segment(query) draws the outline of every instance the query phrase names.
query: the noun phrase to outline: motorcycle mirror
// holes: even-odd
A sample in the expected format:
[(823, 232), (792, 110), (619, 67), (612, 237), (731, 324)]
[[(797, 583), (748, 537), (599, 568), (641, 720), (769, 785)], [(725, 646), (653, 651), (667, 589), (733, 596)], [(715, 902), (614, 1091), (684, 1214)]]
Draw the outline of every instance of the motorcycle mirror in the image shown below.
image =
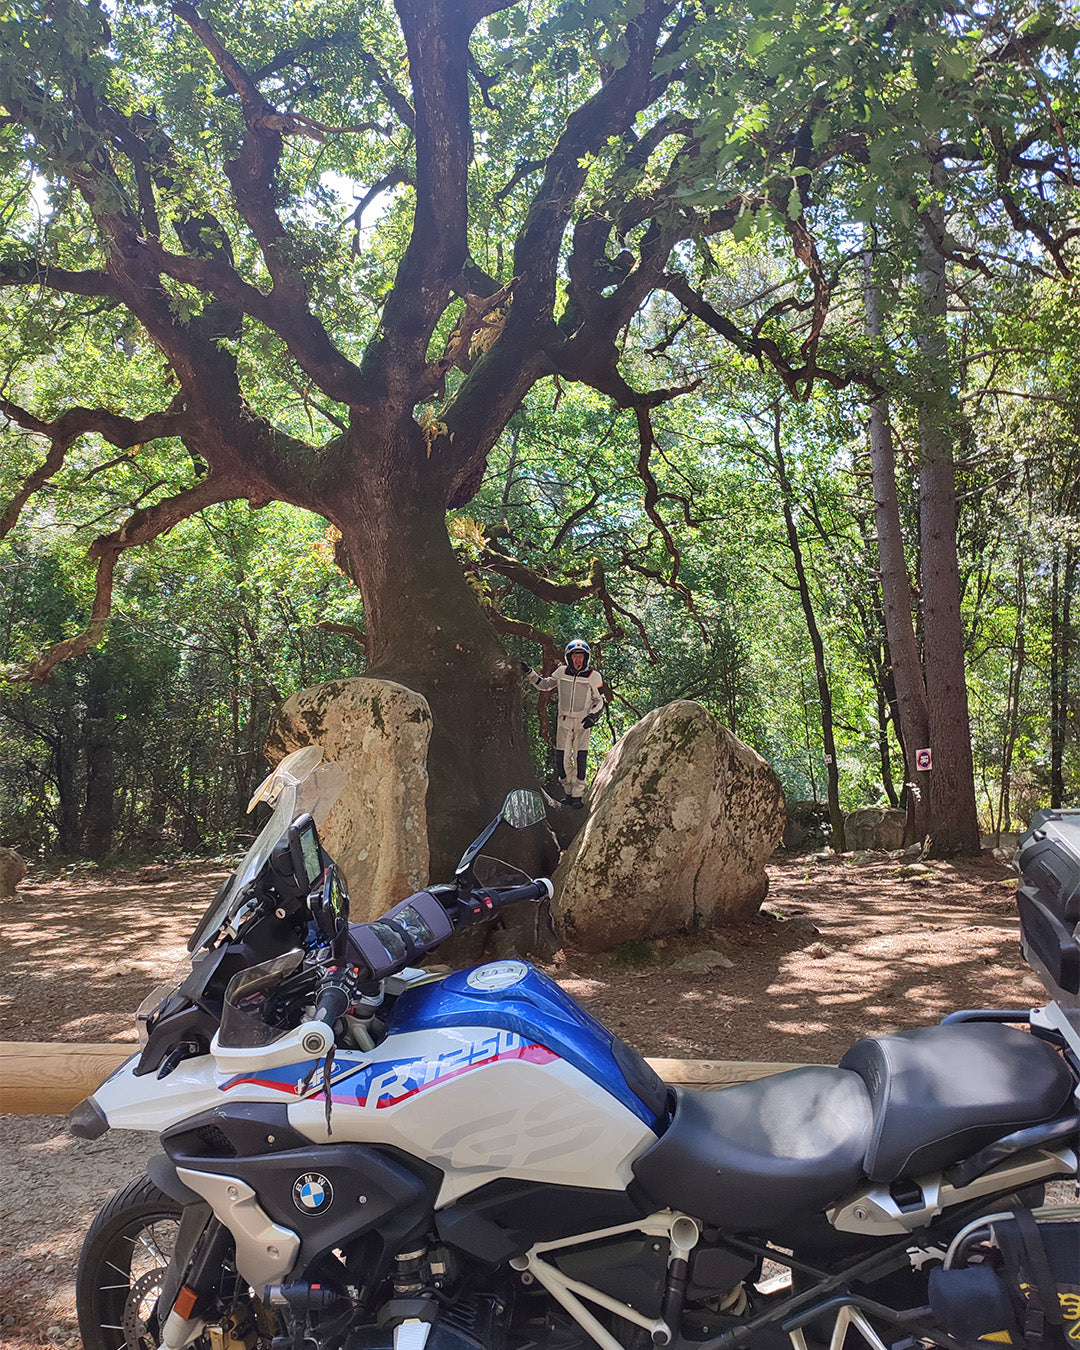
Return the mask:
[(541, 793), (519, 788), (509, 793), (500, 812), (486, 827), (465, 852), (455, 871), (455, 877), (460, 880), (468, 876), (473, 863), (495, 831), (504, 821), (516, 829), (525, 828), (546, 818), (546, 810)]
[(510, 792), (507, 796), (502, 811), (502, 819), (513, 828), (522, 829), (538, 823), (546, 818), (546, 810), (542, 794), (531, 790), (519, 789)]

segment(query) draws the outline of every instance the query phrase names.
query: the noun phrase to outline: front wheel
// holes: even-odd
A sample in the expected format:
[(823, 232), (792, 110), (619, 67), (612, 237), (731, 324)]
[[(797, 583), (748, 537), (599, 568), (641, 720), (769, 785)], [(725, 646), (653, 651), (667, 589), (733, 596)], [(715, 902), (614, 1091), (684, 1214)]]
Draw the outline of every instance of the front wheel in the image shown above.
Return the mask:
[(76, 1278), (76, 1298), (79, 1327), (84, 1350), (155, 1350), (160, 1343), (156, 1306), (179, 1231), (181, 1206), (143, 1176), (115, 1193), (96, 1217), (84, 1241)]

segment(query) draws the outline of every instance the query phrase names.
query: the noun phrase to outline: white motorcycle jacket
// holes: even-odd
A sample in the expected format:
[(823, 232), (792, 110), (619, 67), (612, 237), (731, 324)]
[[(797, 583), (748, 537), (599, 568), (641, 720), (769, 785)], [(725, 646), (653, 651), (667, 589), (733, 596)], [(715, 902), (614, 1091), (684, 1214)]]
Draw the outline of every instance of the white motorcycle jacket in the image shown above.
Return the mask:
[(602, 677), (598, 671), (591, 668), (579, 673), (571, 672), (566, 665), (561, 665), (549, 676), (542, 676), (533, 671), (528, 672), (529, 681), (540, 691), (558, 690), (558, 716), (581, 719), (591, 714), (600, 713), (606, 705), (601, 692), (603, 684)]

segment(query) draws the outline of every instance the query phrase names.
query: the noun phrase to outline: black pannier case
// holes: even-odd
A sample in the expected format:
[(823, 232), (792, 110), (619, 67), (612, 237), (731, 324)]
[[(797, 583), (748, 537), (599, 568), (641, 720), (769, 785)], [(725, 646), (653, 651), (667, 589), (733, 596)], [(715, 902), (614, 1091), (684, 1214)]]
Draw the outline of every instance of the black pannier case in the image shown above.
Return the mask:
[(1057, 1002), (1072, 1012), (1080, 1008), (1080, 809), (1047, 809), (1037, 811), (1027, 832), (1019, 839), (1017, 861), (1020, 877), (1017, 899), (1025, 958), (1042, 979)]

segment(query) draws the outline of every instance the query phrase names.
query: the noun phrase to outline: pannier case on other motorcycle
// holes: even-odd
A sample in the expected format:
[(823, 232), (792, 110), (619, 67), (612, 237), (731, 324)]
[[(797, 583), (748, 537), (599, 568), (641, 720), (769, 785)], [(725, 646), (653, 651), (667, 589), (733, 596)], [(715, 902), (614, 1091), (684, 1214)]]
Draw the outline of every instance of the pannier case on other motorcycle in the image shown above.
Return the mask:
[(1080, 832), (1080, 809), (1050, 809), (1041, 810), (1033, 817), (1030, 829), (1019, 839), (1017, 863), (1021, 875), (1017, 898), (1025, 959), (1040, 975), (1072, 1023), (1080, 1022)]

